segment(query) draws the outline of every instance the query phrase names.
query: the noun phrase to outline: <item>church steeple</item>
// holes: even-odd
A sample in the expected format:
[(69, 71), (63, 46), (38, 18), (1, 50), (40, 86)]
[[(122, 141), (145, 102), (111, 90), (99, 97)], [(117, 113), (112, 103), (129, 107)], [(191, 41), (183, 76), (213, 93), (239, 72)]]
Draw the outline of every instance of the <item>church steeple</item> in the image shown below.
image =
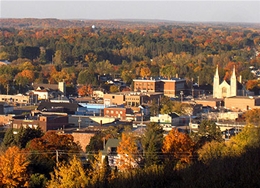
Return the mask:
[(213, 98), (218, 98), (219, 86), (219, 75), (218, 70), (218, 66), (217, 64), (216, 71), (214, 76), (213, 85)]
[(230, 96), (237, 96), (237, 80), (235, 72), (235, 66), (234, 64), (233, 70), (230, 81)]

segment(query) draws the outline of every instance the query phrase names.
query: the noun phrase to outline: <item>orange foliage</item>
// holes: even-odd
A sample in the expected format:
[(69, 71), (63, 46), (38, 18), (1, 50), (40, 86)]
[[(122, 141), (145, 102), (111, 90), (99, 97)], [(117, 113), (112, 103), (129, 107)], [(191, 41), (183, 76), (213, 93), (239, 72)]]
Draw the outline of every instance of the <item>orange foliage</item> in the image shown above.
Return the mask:
[(121, 169), (121, 171), (130, 169), (137, 165), (136, 161), (138, 157), (138, 149), (135, 138), (133, 136), (131, 133), (122, 133), (122, 139), (117, 148), (117, 152), (119, 156), (119, 158), (117, 161), (117, 166), (120, 171)]
[(29, 178), (27, 173), (26, 173), (29, 162), (27, 160), (27, 155), (23, 152), (18, 148), (18, 147), (15, 146), (8, 148), (5, 152), (0, 155), (0, 187), (28, 187), (28, 182)]
[(246, 89), (251, 90), (258, 86), (258, 80), (248, 80), (246, 84)]
[(176, 159), (180, 161), (181, 162), (187, 163), (191, 162), (191, 160), (193, 153), (194, 147), (194, 143), (190, 137), (186, 134), (180, 132), (176, 129), (172, 129), (169, 133), (165, 138), (164, 143), (163, 141), (163, 146), (162, 150), (165, 155), (170, 159)]
[(92, 87), (90, 86), (92, 85), (83, 85), (85, 86), (81, 86), (78, 90), (78, 94), (81, 96), (85, 96), (92, 95), (93, 91)]

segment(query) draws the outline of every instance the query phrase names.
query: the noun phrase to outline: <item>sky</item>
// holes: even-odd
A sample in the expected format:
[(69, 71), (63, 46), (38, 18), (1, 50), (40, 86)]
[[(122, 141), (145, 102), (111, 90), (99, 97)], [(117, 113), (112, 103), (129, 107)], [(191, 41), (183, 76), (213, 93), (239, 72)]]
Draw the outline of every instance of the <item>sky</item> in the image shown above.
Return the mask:
[(152, 1), (144, 0), (138, 1), (134, 0), (122, 1), (117, 1), (107, 0), (103, 1), (75, 0), (77, 1), (69, 0), (58, 0), (54, 1), (50, 0), (33, 0), (29, 1), (19, 0), (0, 0), (0, 14), (1, 18), (46, 18), (69, 19), (85, 19), (94, 20), (121, 19), (149, 19), (190, 22), (237, 22), (260, 23), (260, 0), (251, 1), (243, 0), (245, 1), (237, 0), (238, 1), (230, 0), (225, 1), (223, 0), (208, 0), (201, 1), (191, 0), (189, 1), (185, 0), (179, 1), (175, 0), (161, 1)]

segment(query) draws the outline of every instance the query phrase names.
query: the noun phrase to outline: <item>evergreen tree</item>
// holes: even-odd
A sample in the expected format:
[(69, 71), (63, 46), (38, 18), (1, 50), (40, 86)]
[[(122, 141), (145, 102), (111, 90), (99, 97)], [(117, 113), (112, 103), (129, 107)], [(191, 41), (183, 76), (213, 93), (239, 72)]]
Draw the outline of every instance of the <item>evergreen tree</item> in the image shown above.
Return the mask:
[(161, 126), (156, 123), (152, 123), (148, 124), (143, 137), (142, 138), (142, 144), (144, 152), (145, 165), (148, 166), (155, 164), (159, 164), (161, 161), (162, 152), (163, 138), (163, 131)]

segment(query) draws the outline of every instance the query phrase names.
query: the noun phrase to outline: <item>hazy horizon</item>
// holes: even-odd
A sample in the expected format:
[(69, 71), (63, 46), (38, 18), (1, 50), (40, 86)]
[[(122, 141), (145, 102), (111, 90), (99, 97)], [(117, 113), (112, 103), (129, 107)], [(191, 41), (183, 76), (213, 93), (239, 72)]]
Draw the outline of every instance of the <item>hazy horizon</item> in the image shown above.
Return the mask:
[(1, 12), (1, 18), (37, 18), (41, 19), (48, 18), (72, 20), (84, 20), (151, 20), (173, 21), (180, 22), (228, 22), (251, 23), (260, 23), (260, 1), (222, 1), (218, 0), (198, 1), (133, 1), (82, 1), (84, 0), (76, 1), (44, 1), (36, 0), (32, 1), (12, 0), (4, 0), (0, 2)]

